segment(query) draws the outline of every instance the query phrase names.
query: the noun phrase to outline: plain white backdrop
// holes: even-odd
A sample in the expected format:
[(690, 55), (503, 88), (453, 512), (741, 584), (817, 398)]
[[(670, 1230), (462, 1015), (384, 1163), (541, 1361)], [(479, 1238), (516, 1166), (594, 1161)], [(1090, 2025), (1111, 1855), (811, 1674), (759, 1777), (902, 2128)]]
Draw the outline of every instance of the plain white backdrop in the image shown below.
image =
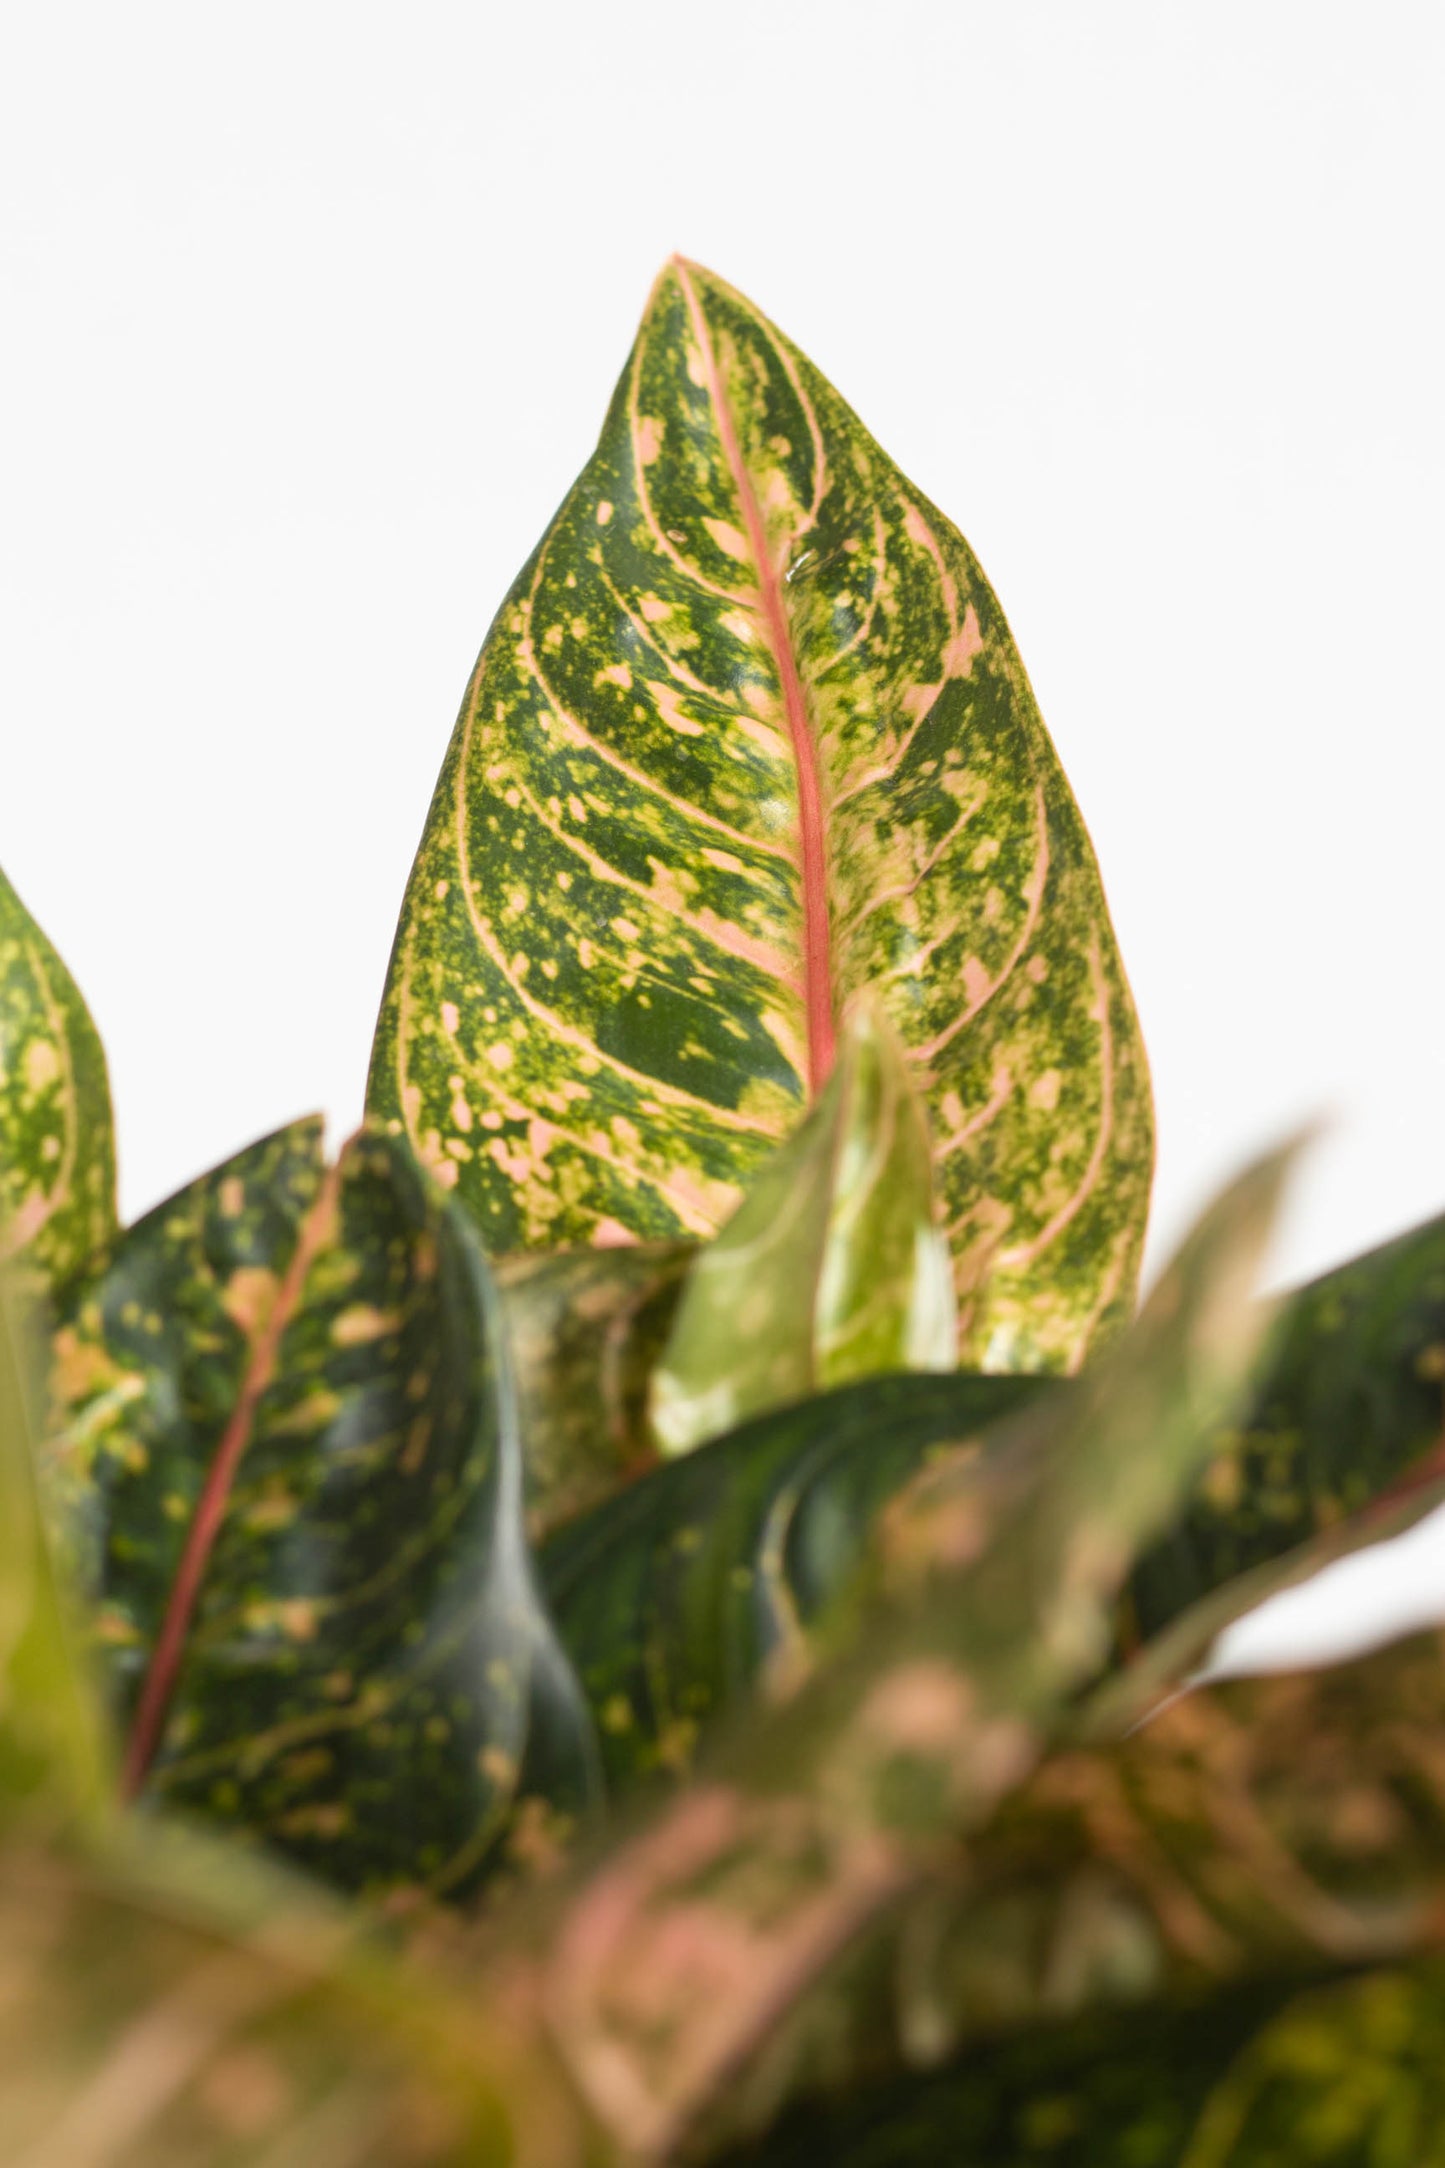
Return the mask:
[[(1161, 1130), (1152, 1265), (1240, 1159), (1307, 1117), (1331, 1115), (1275, 1252), (1276, 1279), (1303, 1277), (1445, 1207), (1445, 540), (1445, 328), (1439, 260), (1445, 185), (1445, 13), (1431, 0), (888, 0), (554, 0), (547, 7), (300, 0), (239, 6), (48, 4), (9, 12), (0, 45), (0, 595), (1, 862), (74, 969), (108, 1044), (128, 1217), (267, 1128), (321, 1106), (338, 1134), (356, 1118), (395, 915), (459, 697), (493, 610), (589, 450), (658, 262), (677, 247), (738, 283), (815, 357), (902, 466), (966, 530), (1000, 594), (1095, 840), (1151, 1052)], [(1445, 1611), (1445, 1537), (1415, 1578)]]

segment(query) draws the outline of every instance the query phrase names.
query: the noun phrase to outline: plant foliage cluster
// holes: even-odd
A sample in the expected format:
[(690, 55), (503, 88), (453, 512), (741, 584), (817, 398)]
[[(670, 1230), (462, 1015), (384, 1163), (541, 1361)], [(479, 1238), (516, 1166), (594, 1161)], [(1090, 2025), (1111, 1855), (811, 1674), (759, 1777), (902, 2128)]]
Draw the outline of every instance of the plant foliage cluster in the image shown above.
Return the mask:
[(959, 532), (901, 475), (809, 360), (720, 279), (677, 260), (659, 278), (596, 450), (498, 613), (462, 705), (400, 916), (360, 1130), (330, 1159), (316, 1119), (267, 1136), (121, 1228), (105, 1057), (65, 965), (0, 880), (0, 965), (0, 2125), (10, 2168), (737, 2161), (1399, 2164), (1445, 2159), (1445, 1674), (1436, 1633), (1301, 1676), (1200, 1682), (1219, 1629), (1270, 1592), (1412, 1522), (1445, 1496), (1445, 1222), (1424, 1226), (1271, 1309), (1251, 1289), (1290, 1154), (1251, 1167), (1209, 1210), (1136, 1315), (1153, 1146), (1147, 1064), (1091, 849), (996, 600)]

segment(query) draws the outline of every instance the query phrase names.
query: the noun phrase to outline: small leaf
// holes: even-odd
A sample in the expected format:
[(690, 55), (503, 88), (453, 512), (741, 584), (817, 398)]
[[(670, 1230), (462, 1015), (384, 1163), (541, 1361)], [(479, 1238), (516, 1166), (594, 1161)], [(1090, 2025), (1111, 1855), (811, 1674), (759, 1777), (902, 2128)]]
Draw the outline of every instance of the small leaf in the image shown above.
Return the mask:
[(552, 1615), (591, 1701), (609, 1777), (616, 1786), (655, 1771), (685, 1772), (710, 1723), (745, 1701), (770, 1662), (786, 1665), (808, 1651), (811, 1628), (857, 1570), (879, 1510), (939, 1448), (979, 1437), (1032, 1398), (1069, 1389), (1037, 1378), (892, 1376), (836, 1389), (755, 1420), (640, 1480), (555, 1534), (539, 1553), (538, 1565)]
[(50, 1452), (60, 1508), (80, 1532), (97, 1638), (128, 1733), (129, 1788), (240, 1827), (336, 1882), (368, 1886), (414, 1880), (450, 1894), (474, 1882), (516, 1803), (534, 1733), (544, 1738), (556, 1806), (576, 1808), (590, 1789), (591, 1748), (585, 1714), (533, 1588), (524, 1533), (520, 1444), (499, 1305), (473, 1233), (398, 1144), (363, 1134), (326, 1170), (315, 1124), (297, 1124), (214, 1171), (133, 1227), (77, 1298), (56, 1339), (63, 1424)]
[(653, 1244), (541, 1254), (522, 1252), (493, 1261), (509, 1339), (521, 1421), (526, 1472), (529, 1534), (534, 1542), (604, 1499), (618, 1486), (654, 1464), (658, 1457), (646, 1408), (651, 1375), (665, 1344), (694, 1248), (689, 1244)]
[(75, 1271), (112, 1236), (116, 1225), (113, 1123), (105, 1058), (94, 1024), (64, 964), (0, 871), (0, 1263), (12, 1262), (20, 1289), (53, 1287)]
[(957, 1316), (948, 1248), (935, 1223), (932, 1164), (926, 1114), (915, 1092), (905, 1052), (876, 1001), (856, 1006), (841, 1031), (836, 1065), (810, 1116), (760, 1171), (736, 1213), (694, 1263), (652, 1389), (653, 1425), (665, 1450), (680, 1453), (756, 1414), (853, 1379), (890, 1371), (954, 1369), (957, 1352)]
[(711, 1237), (826, 1083), (851, 1002), (873, 988), (902, 1040), (927, 1103), (969, 1368), (1068, 1370), (1130, 1315), (1147, 1210), (1153, 1126), (1144, 1054), (1091, 850), (998, 603), (962, 536), (901, 474), (817, 369), (741, 295), (701, 267), (675, 258), (660, 274), (594, 454), (497, 615), (462, 705), (404, 902), (373, 1053), (367, 1103), (469, 1206), (492, 1253), (631, 1235), (642, 1241)]

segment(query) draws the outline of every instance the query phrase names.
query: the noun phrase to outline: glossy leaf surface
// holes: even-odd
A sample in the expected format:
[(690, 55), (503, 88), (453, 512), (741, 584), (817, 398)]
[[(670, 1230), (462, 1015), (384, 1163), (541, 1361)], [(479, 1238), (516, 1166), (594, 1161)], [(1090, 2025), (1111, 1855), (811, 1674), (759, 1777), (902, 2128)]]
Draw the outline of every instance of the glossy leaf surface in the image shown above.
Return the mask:
[(1159, 1527), (1246, 1388), (1264, 1319), (1250, 1288), (1275, 1209), (1285, 1163), (1279, 1156), (1247, 1172), (1203, 1219), (1126, 1338), (1076, 1384), (1061, 1406), (1038, 1403), (1010, 1419), (990, 1454), (943, 1455), (902, 1494), (883, 1522), (884, 1569), (873, 1601), (859, 1603), (829, 1664), (792, 1666), (774, 1688), (778, 1705), (714, 1760), (710, 1776), (661, 1808), (564, 1905), (550, 1952), (518, 1991), (547, 2012), (548, 2030), (594, 2110), (623, 2146), (660, 2156), (684, 2143), (720, 2093), (775, 2034), (782, 2017), (870, 1927), (916, 1891), (946, 1845), (979, 1828), (1044, 1755), (1070, 1690), (1097, 1665), (1108, 1643), (1109, 1608), (1135, 1549)]
[(1030, 1378), (892, 1376), (843, 1387), (758, 1419), (639, 1481), (554, 1536), (537, 1559), (550, 1609), (598, 1720), (607, 1770), (615, 1785), (662, 1768), (676, 1774), (688, 1767), (701, 1732), (754, 1688), (769, 1661), (784, 1663), (806, 1651), (806, 1632), (860, 1564), (876, 1514), (933, 1453), (979, 1435), (1036, 1396), (1067, 1389)]
[(957, 1356), (957, 1318), (948, 1247), (936, 1225), (928, 1121), (912, 1085), (907, 1057), (882, 1012), (869, 1002), (854, 1010), (840, 1033), (838, 1059), (820, 1098), (802, 1125), (761, 1168), (735, 1214), (693, 1264), (652, 1389), (653, 1423), (664, 1450), (682, 1453), (753, 1415), (852, 1379), (896, 1371), (953, 1370)]
[(655, 1464), (658, 1456), (647, 1411), (651, 1375), (663, 1350), (694, 1250), (690, 1243), (511, 1254), (493, 1264), (509, 1338), (524, 1444), (529, 1531), (534, 1541), (605, 1499), (617, 1486)]
[(497, 1299), (471, 1229), (399, 1146), (363, 1135), (327, 1170), (316, 1124), (299, 1124), (239, 1155), (131, 1228), (57, 1336), (57, 1378), (66, 1416), (50, 1452), (61, 1513), (79, 1534), (102, 1649), (128, 1735), (127, 1780), (154, 1798), (238, 1825), (328, 1878), (354, 1885), (416, 1880), (441, 1891), (466, 1887), (503, 1830), (536, 1730), (548, 1739), (550, 1784), (575, 1805), (588, 1786), (587, 1721), (535, 1597), (524, 1539), (520, 1443)]
[(1402, 1480), (1445, 1437), (1445, 1217), (1423, 1225), (1313, 1282), (1288, 1302), (1246, 1419), (1221, 1437), (1187, 1506), (1131, 1576), (1125, 1618), (1130, 1639), (1150, 1636), (1196, 1599), (1235, 1576), (1262, 1566), (1362, 1509)]
[(402, 913), (371, 1069), (369, 1100), (472, 1209), (490, 1251), (609, 1238), (710, 1237), (828, 1077), (839, 1025), (865, 988), (883, 1000), (926, 1096), (970, 1368), (1067, 1368), (1130, 1312), (1151, 1174), (1152, 1126), (1145, 1061), (1091, 851), (998, 604), (959, 532), (903, 477), (808, 359), (722, 280), (678, 258), (659, 277), (596, 451), (498, 614), (461, 708)]
[(116, 1225), (114, 1139), (106, 1063), (98, 1034), (68, 970), (0, 871), (0, 1264), (8, 1260), (26, 1284), (49, 1287), (66, 1278), (111, 1237)]

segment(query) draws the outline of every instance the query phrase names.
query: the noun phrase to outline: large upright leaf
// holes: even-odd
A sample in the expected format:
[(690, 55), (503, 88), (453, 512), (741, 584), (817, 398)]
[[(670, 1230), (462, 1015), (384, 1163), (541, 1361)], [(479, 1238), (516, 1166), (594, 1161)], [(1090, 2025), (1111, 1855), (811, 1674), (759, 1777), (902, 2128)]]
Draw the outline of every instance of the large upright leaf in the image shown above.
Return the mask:
[(76, 1535), (127, 1740), (130, 1789), (240, 1826), (335, 1881), (464, 1889), (492, 1849), (545, 1740), (548, 1784), (574, 1805), (589, 1785), (588, 1724), (533, 1588), (525, 1543), (520, 1443), (500, 1308), (473, 1232), (399, 1145), (363, 1134), (326, 1169), (315, 1124), (299, 1124), (241, 1154), (138, 1223), (76, 1298), (56, 1344), (63, 1422), (50, 1454), (60, 1511)]
[(1147, 1203), (1153, 1136), (1145, 1062), (1092, 855), (998, 604), (959, 532), (902, 476), (815, 367), (734, 290), (678, 258), (662, 271), (594, 454), (498, 615), (462, 705), (402, 912), (371, 1068), (369, 1101), (474, 1211), (490, 1250), (591, 1240), (711, 1235), (828, 1076), (840, 1021), (865, 987), (880, 994), (926, 1093), (970, 1367), (1069, 1368), (1130, 1310)]
[(62, 1281), (108, 1240), (115, 1228), (115, 1170), (112, 1116), (105, 1058), (95, 1026), (66, 967), (0, 871), (0, 1263), (11, 1259), (24, 1282), (46, 1286)]
[(860, 1003), (843, 1024), (835, 1067), (808, 1118), (766, 1163), (718, 1237), (701, 1251), (686, 1282), (668, 1343), (652, 1380), (652, 1419), (661, 1444), (672, 1453), (685, 1451), (755, 1414), (851, 1379), (899, 1370), (952, 1370), (957, 1355), (957, 1321), (948, 1247), (936, 1225), (928, 1122), (910, 1080), (907, 1057), (871, 998)]

